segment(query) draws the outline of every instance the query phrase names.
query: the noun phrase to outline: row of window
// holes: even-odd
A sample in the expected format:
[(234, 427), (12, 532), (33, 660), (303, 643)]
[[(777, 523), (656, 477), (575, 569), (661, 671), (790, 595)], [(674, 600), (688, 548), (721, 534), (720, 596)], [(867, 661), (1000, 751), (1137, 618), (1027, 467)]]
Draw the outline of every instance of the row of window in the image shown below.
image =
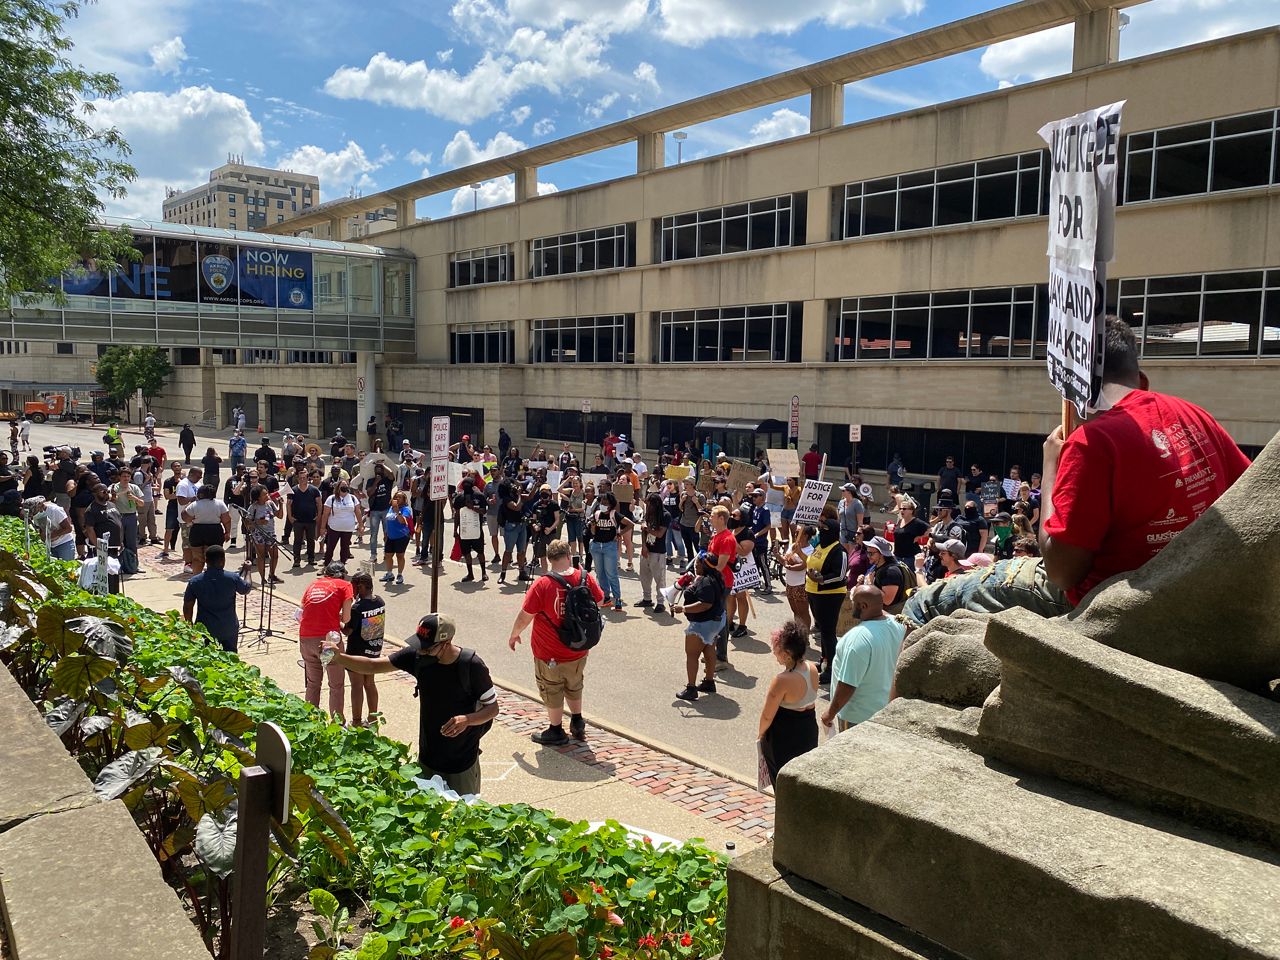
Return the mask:
[(506, 364), (515, 362), (514, 326), (508, 322), (493, 322), (491, 323), (461, 324), (453, 326), (450, 330), (450, 362), (454, 364)]
[(797, 302), (663, 312), (659, 316), (659, 363), (784, 362), (798, 362), (801, 358), (801, 304)]
[[(1048, 210), (1048, 151), (1038, 150), (846, 184), (833, 190), (832, 240), (848, 239), (952, 225), (1044, 216)], [(1130, 134), (1123, 138), (1120, 203), (1130, 203), (1280, 184), (1280, 110), (1266, 111)], [(805, 194), (800, 193), (668, 216), (656, 221), (654, 261), (660, 263), (803, 244), (805, 237)], [(532, 240), (530, 277), (539, 277), (634, 265), (634, 224), (628, 224)], [(451, 264), (451, 287), (514, 280), (509, 246), (457, 253)]]
[[(593, 463), (600, 439), (610, 430), (619, 435), (632, 436), (632, 414), (601, 411), (584, 414), (576, 410), (559, 410), (539, 408), (526, 408), (526, 436), (540, 440), (566, 441), (572, 444), (586, 444), (586, 465)], [(580, 448), (574, 453), (581, 458), (583, 454)]]
[(634, 363), (634, 314), (610, 315), (538, 320), (532, 321), (530, 362), (537, 363)]

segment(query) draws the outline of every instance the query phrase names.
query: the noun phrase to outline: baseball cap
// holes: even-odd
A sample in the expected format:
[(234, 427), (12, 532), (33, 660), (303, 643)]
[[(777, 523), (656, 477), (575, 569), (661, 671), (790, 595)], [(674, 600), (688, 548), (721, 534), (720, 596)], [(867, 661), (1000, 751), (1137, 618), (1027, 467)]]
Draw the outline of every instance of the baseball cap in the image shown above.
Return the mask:
[(470, 441), (471, 438), (470, 435), (463, 435), (462, 438), (463, 441)]
[(627, 438), (626, 434), (620, 434), (618, 439), (626, 440)]
[(411, 445), (411, 441), (407, 438), (406, 438), (402, 440), (402, 446), (409, 446)]
[(967, 553), (967, 548), (965, 543), (961, 540), (952, 538), (945, 541), (941, 544), (941, 549), (945, 552), (949, 553), (959, 560), (963, 560)]
[(852, 483), (846, 483), (841, 486), (841, 490), (856, 493), (857, 491), (857, 486)]
[(542, 484), (539, 488), (539, 492), (550, 492), (553, 490), (549, 484)]
[(1002, 511), (996, 514), (992, 519), (996, 522), (1000, 522), (1007, 523), (1011, 522), (1011, 515), (1007, 512)]
[(945, 490), (939, 493), (936, 503), (937, 507), (945, 507), (954, 508), (955, 502), (954, 496), (950, 490)]
[(881, 553), (886, 559), (894, 557), (894, 551), (893, 546), (884, 536), (876, 536), (864, 544), (869, 549), (874, 549)]
[(415, 636), (418, 642), (420, 651), (424, 651), (435, 645), (452, 640), (456, 634), (456, 624), (452, 619), (444, 615), (436, 613), (430, 613), (421, 618), (415, 632)]
[(994, 559), (991, 555), (983, 553), (976, 553), (969, 557), (960, 560), (960, 565), (965, 568), (974, 568), (989, 567), (993, 565)]

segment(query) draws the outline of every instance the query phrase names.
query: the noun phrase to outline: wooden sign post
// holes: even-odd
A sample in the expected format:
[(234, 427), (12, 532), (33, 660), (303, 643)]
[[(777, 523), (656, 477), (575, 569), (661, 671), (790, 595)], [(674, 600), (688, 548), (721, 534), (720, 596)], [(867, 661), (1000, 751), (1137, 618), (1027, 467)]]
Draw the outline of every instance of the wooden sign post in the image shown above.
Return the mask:
[(258, 727), (256, 754), (260, 764), (241, 768), (238, 790), (236, 845), (232, 878), (232, 900), (230, 940), (231, 960), (262, 960), (265, 943), (270, 830), (273, 818), (282, 824), (288, 820), (291, 770), (291, 745), (282, 730), (275, 723), (265, 722)]

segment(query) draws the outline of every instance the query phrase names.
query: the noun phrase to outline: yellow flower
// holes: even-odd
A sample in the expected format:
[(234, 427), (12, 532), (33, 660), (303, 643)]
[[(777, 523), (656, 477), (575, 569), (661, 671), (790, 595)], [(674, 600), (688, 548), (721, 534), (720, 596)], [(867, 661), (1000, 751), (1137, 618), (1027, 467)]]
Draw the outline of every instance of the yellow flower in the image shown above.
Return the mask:
[(656, 889), (649, 891), (648, 895), (648, 899), (652, 901), (656, 896)]
[(440, 831), (436, 830), (431, 833), (431, 839), (436, 842), (440, 836)]
[(628, 878), (626, 881), (626, 887), (629, 889), (633, 887), (636, 882), (635, 878)]
[(709, 926), (713, 926), (716, 922), (717, 918), (713, 915), (706, 918), (704, 922)]

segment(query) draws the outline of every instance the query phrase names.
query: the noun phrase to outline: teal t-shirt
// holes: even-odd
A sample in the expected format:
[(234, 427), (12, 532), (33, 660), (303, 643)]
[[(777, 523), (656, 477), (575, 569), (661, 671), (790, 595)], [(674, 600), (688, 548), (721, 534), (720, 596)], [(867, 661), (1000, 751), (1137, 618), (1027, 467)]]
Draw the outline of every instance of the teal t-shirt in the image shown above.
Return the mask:
[(839, 681), (856, 688), (854, 694), (837, 715), (849, 724), (857, 724), (869, 718), (887, 705), (895, 671), (897, 659), (905, 633), (904, 627), (892, 618), (861, 622), (838, 640), (832, 668), (832, 692)]

